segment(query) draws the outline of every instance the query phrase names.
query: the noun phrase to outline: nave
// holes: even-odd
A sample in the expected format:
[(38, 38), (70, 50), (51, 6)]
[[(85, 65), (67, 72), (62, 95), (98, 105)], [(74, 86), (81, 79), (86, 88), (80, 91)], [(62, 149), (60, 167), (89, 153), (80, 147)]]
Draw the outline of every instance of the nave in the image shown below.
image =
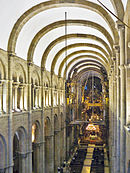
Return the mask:
[[(130, 173), (130, 67), (130, 0), (20, 0), (1, 0), (0, 3), (0, 105), (0, 173), (57, 173), (58, 168), (62, 168), (67, 163), (71, 163), (78, 169), (72, 168), (74, 172), (78, 170), (82, 173), (86, 168), (89, 172), (100, 171), (106, 171), (110, 170), (110, 173)], [(76, 164), (72, 156), (76, 151), (78, 152)]]

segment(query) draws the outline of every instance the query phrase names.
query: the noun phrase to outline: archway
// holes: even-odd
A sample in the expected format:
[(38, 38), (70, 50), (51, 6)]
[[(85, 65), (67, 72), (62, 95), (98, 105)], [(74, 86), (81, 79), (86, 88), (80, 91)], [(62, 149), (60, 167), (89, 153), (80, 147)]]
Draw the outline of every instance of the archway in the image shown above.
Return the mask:
[(41, 142), (40, 144), (41, 140), (41, 133), (40, 126), (39, 122), (36, 121), (32, 126), (32, 151), (33, 149), (32, 156), (32, 169), (33, 173), (40, 173), (41, 171), (42, 166), (40, 164), (41, 154), (40, 154), (42, 149), (41, 146)]
[(15, 133), (14, 135), (13, 142), (13, 158), (14, 164), (13, 169), (13, 173), (26, 173), (27, 171), (27, 166), (26, 168), (27, 162), (27, 145), (26, 147), (27, 143), (27, 135), (25, 129), (23, 127), (19, 127)]

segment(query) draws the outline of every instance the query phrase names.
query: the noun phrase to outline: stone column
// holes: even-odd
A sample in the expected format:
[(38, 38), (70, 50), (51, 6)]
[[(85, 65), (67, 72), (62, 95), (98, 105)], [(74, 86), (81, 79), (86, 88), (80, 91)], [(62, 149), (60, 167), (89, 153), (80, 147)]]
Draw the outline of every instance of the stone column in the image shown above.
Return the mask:
[(116, 85), (117, 83), (116, 88), (116, 97), (117, 95), (116, 100), (116, 104), (117, 102), (116, 107), (116, 113), (117, 125), (116, 132), (117, 136), (116, 137), (117, 141), (116, 146), (116, 171), (114, 172), (120, 172), (120, 76), (119, 72), (120, 58), (120, 49), (119, 45), (115, 45), (114, 47), (116, 55), (116, 71), (117, 69), (116, 74), (116, 83), (117, 81)]
[(60, 136), (60, 158), (61, 164), (63, 162), (64, 154), (64, 134), (63, 127), (61, 127)]
[(18, 84), (14, 83), (13, 82), (14, 90), (14, 108), (17, 112), (17, 96), (18, 88)]
[(42, 106), (42, 100), (41, 102), (42, 96), (41, 97), (42, 92), (41, 89), (42, 91), (42, 86), (39, 86), (39, 108), (43, 107)]
[(44, 97), (45, 99), (44, 90), (44, 83), (43, 79), (44, 73), (44, 69), (41, 69), (41, 86), (42, 84), (41, 89), (41, 109), (42, 107), (41, 116), (41, 123), (42, 137), (43, 144), (41, 146), (41, 156), (40, 160), (42, 161), (41, 169), (42, 171), (40, 172), (45, 173), (46, 173), (45, 166), (46, 168), (45, 161), (45, 130), (44, 132), (45, 128), (44, 127), (45, 123), (43, 122), (45, 122), (44, 117), (44, 104), (45, 104), (44, 100), (45, 102)]
[(34, 166), (33, 164), (34, 168), (34, 173), (43, 173), (41, 172), (40, 171), (40, 167), (41, 165), (40, 164), (42, 160), (40, 160), (40, 145), (42, 144), (38, 143), (33, 143), (33, 147), (34, 161)]
[(54, 94), (53, 87), (54, 76), (54, 72), (51, 72), (51, 117), (52, 127), (51, 131), (52, 129), (51, 134), (52, 134), (51, 137), (51, 157), (52, 155), (51, 162), (51, 168), (50, 173), (53, 173), (54, 171), (54, 107), (53, 109), (54, 105), (54, 101), (53, 103), (54, 99), (53, 101)]
[(110, 71), (109, 76), (109, 149), (110, 163), (110, 168), (112, 169), (113, 164), (112, 155), (113, 143), (112, 145), (113, 139), (113, 135), (112, 131), (113, 127), (113, 118), (112, 120), (113, 116), (113, 110), (112, 106), (113, 102), (112, 104), (113, 92), (112, 77), (112, 71)]
[(46, 147), (46, 150), (45, 148), (46, 154), (46, 159), (45, 157), (46, 163), (46, 172), (53, 173), (54, 173), (54, 135), (50, 135), (52, 136), (46, 136), (46, 145), (45, 143)]
[(38, 108), (38, 87), (36, 85), (35, 90), (35, 100), (34, 107), (37, 108)]
[(116, 111), (117, 107), (117, 90), (116, 92), (117, 88), (116, 73), (116, 63), (114, 58), (114, 72), (113, 87), (113, 130), (114, 128), (113, 135), (113, 152), (114, 166), (114, 170), (113, 168), (114, 172), (115, 173), (118, 165), (116, 165), (117, 161), (117, 157), (116, 153), (117, 147), (117, 109)]
[(60, 144), (60, 131), (55, 131), (54, 134), (54, 169), (55, 171), (53, 172), (57, 173), (57, 169), (59, 165), (60, 167), (60, 146), (59, 148)]
[(27, 165), (26, 161), (27, 155), (26, 153), (18, 153), (19, 157), (19, 163), (22, 163), (20, 164), (19, 165), (19, 172), (22, 173), (26, 173), (27, 172), (26, 167), (26, 163)]
[(49, 106), (49, 102), (48, 97), (49, 99), (49, 92), (47, 87), (47, 98), (46, 102), (47, 108)]
[(51, 91), (49, 89), (49, 106), (51, 106)]
[(57, 94), (57, 107), (59, 103), (59, 97), (58, 88), (56, 92)]
[(120, 84), (121, 88), (120, 93), (120, 126), (121, 124), (120, 129), (120, 172), (124, 173), (125, 172), (126, 158), (126, 135), (124, 127), (126, 124), (126, 80), (125, 63), (125, 27), (122, 23), (121, 24), (118, 20), (117, 25), (119, 31), (120, 37), (119, 43), (120, 41)]
[(23, 102), (24, 104), (24, 100), (23, 95), (24, 97), (24, 92), (23, 85), (20, 84), (19, 88), (20, 90), (20, 110), (22, 110), (23, 112), (24, 107)]
[(33, 83), (32, 94), (33, 96), (32, 105), (33, 110), (35, 107), (35, 98), (36, 100), (35, 93), (35, 85)]
[(8, 163), (8, 173), (13, 173), (13, 145), (12, 140), (13, 142), (12, 136), (13, 138), (12, 129), (12, 122), (13, 124), (12, 115), (12, 81), (13, 83), (12, 78), (12, 68), (13, 70), (12, 66), (13, 68), (12, 62), (15, 55), (15, 53), (9, 52), (8, 53), (8, 86), (7, 99), (8, 99), (6, 103), (7, 105), (8, 122), (8, 160), (9, 158)]
[(32, 87), (31, 78), (31, 71), (32, 63), (30, 62), (28, 62), (27, 66), (28, 64), (28, 152), (29, 150), (28, 154), (29, 152), (28, 157), (28, 173), (32, 173), (32, 119), (31, 112), (32, 114), (31, 105), (31, 85)]
[(2, 115), (3, 109), (3, 85), (1, 81), (0, 82), (0, 115)]
[(47, 106), (49, 106), (49, 88), (47, 91)]
[(27, 84), (24, 84), (24, 92), (23, 90), (24, 96), (24, 110), (27, 110)]
[(7, 104), (8, 97), (8, 93), (7, 95), (8, 91), (8, 80), (4, 80), (6, 81), (3, 81), (3, 111), (4, 113), (7, 112), (8, 108), (8, 102)]

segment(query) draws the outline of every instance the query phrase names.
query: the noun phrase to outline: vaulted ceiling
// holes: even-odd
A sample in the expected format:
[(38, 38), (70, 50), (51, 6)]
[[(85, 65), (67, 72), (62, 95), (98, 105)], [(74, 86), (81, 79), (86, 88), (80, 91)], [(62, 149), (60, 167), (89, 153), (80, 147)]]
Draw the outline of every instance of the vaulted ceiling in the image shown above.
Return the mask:
[[(100, 67), (105, 68), (107, 72), (110, 67), (114, 51), (113, 48), (114, 45), (118, 44), (119, 40), (118, 32), (115, 26), (117, 19), (96, 0), (55, 0), (51, 1), (43, 0), (24, 0), (20, 1), (16, 0), (1, 0), (1, 4), (0, 9), (2, 15), (0, 15), (1, 26), (0, 29), (0, 48), (1, 48), (10, 52), (14, 52), (18, 56), (50, 71), (54, 72), (58, 75), (62, 77), (66, 75), (66, 68), (67, 70), (67, 74), (71, 76), (75, 68), (78, 68), (79, 72), (85, 69), (93, 68), (93, 70), (99, 69), (100, 72)], [(122, 20), (126, 6), (127, 0), (100, 0), (108, 9)], [(65, 12), (67, 12), (67, 31), (65, 34)], [(67, 42), (67, 48), (65, 47)], [(67, 41), (65, 44), (65, 39)]]

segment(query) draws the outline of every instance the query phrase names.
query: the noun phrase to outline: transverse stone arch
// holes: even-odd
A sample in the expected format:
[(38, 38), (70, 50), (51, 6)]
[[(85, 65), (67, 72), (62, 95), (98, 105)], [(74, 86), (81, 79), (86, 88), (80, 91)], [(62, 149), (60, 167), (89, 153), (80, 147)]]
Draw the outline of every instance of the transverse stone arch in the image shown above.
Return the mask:
[(124, 14), (124, 8), (121, 0), (117, 1), (119, 0), (109, 0), (111, 1), (114, 8), (118, 17), (123, 20)]
[[(99, 5), (88, 1), (80, 0), (80, 3), (79, 1), (75, 1), (75, 3), (70, 2), (65, 0), (63, 1), (59, 0), (56, 0), (52, 1), (44, 2), (33, 7), (27, 11), (18, 19), (13, 28), (10, 35), (8, 43), (8, 52), (15, 52), (15, 50), (17, 39), (21, 30), (26, 23), (30, 19), (37, 14), (47, 9), (60, 7), (67, 6), (72, 6), (84, 8), (91, 10), (96, 12), (104, 18), (110, 27), (113, 32), (113, 34), (114, 36), (115, 34), (118, 39), (118, 34), (116, 29), (115, 28), (115, 24), (113, 20), (109, 14), (107, 13), (105, 9), (104, 9)], [(120, 8), (122, 7), (121, 4), (121, 0), (120, 3)], [(16, 29), (17, 27), (17, 31), (16, 33)], [(115, 0), (113, 0), (114, 3)], [(116, 4), (115, 6), (117, 6)]]
[(95, 67), (90, 67), (86, 68), (82, 70), (78, 73), (77, 73), (76, 77), (78, 81), (79, 80), (83, 74), (89, 71), (91, 72), (92, 71), (96, 72), (100, 74), (101, 74), (101, 70), (100, 70)]
[(96, 63), (101, 66), (102, 66), (102, 64), (96, 61), (92, 60), (84, 60), (82, 61), (81, 61), (75, 64), (70, 70), (68, 74), (68, 77), (71, 76), (72, 71), (77, 67), (75, 66), (82, 64), (82, 63), (86, 63), (91, 64), (92, 63)]
[[(87, 43), (75, 43), (67, 46), (67, 50), (69, 50), (73, 48), (80, 47), (90, 47), (98, 49), (102, 52), (105, 56), (106, 57), (109, 59), (110, 59), (108, 53), (101, 47), (95, 44)], [(58, 60), (58, 59), (62, 54), (63, 53), (66, 51), (66, 47), (65, 47), (61, 49), (55, 56), (52, 62), (51, 68), (51, 72), (54, 72), (54, 70), (56, 63)]]
[(4, 137), (0, 134), (0, 169), (2, 169), (6, 168), (7, 164), (7, 145)]
[[(28, 53), (27, 58), (28, 56), (28, 60), (33, 61), (33, 59), (34, 51), (39, 41), (45, 34), (53, 29), (56, 29), (57, 28), (65, 25), (65, 21), (63, 20), (59, 21), (58, 21), (50, 24), (45, 27), (38, 32), (33, 39), (29, 47)], [(98, 24), (94, 22), (85, 20), (67, 20), (67, 25), (78, 25), (91, 27), (96, 29), (102, 33), (107, 39), (111, 46), (111, 48), (113, 48), (113, 44), (114, 42), (111, 36), (105, 28)], [(117, 42), (117, 39), (114, 35), (115, 42)]]
[(68, 69), (73, 62), (79, 59), (85, 58), (83, 59), (87, 58), (85, 59), (90, 58), (92, 60), (96, 60), (100, 62), (107, 70), (109, 70), (109, 66), (99, 58), (95, 56), (89, 55), (82, 55), (84, 56), (80, 56), (73, 59), (69, 62), (66, 68), (66, 70), (65, 68), (63, 75), (64, 73), (63, 77), (65, 77), (65, 74)]
[(98, 69), (102, 67), (98, 64), (95, 64), (92, 63), (88, 64), (83, 64), (78, 67), (79, 68), (74, 68), (81, 71), (80, 69), (84, 70), (82, 69), (89, 67), (91, 68), (92, 67), (98, 68)]
[(77, 38), (90, 39), (97, 41), (103, 45), (103, 47), (104, 45), (109, 54), (111, 57), (112, 53), (111, 50), (105, 41), (101, 39), (101, 38), (94, 35), (86, 34), (81, 34), (77, 33), (79, 34), (68, 34), (66, 37), (65, 35), (58, 38), (51, 42), (48, 46), (44, 52), (43, 57), (42, 55), (41, 67), (44, 68), (45, 68), (46, 61), (49, 53), (52, 48), (57, 44), (64, 41), (67, 36), (67, 39)]
[[(61, 76), (61, 72), (63, 68), (64, 65), (68, 59), (75, 55), (77, 55), (81, 53), (91, 53), (99, 56), (104, 60), (105, 60), (106, 64), (107, 62), (110, 63), (110, 59), (109, 56), (106, 62), (105, 58), (106, 59), (102, 54), (96, 51), (90, 50), (78, 50), (80, 51), (76, 51), (70, 54), (66, 57), (65, 58), (61, 63), (59, 67), (58, 76)], [(51, 70), (53, 70), (52, 68)]]

